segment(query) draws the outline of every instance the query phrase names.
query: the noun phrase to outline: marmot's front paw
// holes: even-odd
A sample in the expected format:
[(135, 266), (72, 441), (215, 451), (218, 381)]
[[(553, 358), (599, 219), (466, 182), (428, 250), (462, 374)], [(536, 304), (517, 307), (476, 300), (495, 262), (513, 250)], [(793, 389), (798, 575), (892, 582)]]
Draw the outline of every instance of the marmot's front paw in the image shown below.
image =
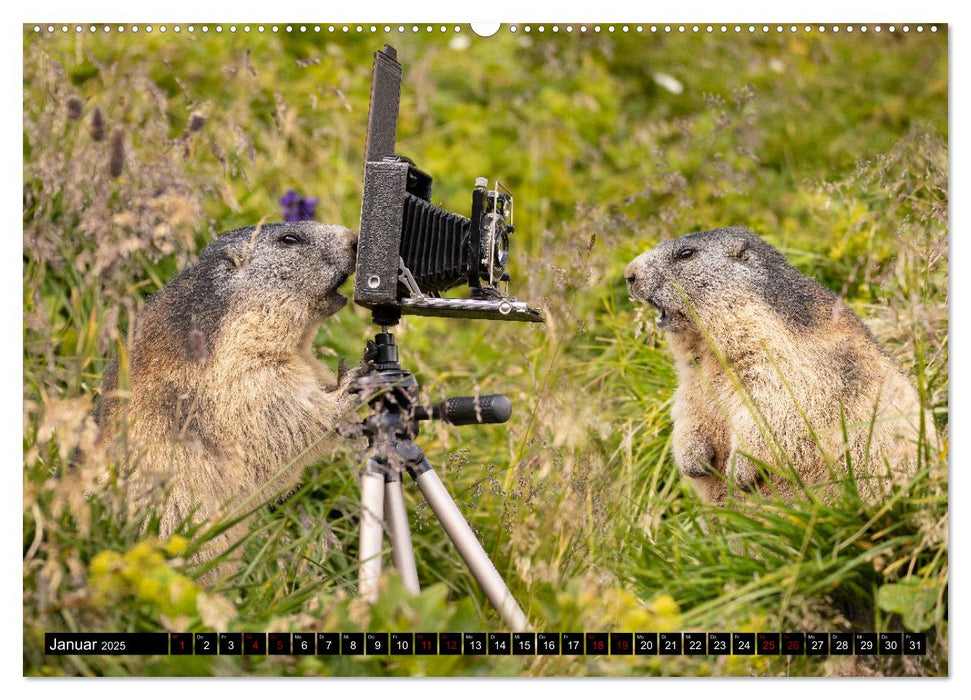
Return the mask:
[(357, 380), (368, 373), (369, 367), (367, 363), (363, 360), (358, 364), (351, 366), (346, 365), (342, 357), (340, 358), (338, 366), (337, 381), (337, 390), (346, 393), (357, 393), (359, 390)]
[(730, 455), (729, 466), (732, 481), (740, 488), (747, 490), (754, 486), (760, 477), (760, 473), (758, 465), (738, 449), (734, 449)]
[(675, 460), (682, 474), (689, 477), (698, 478), (710, 475), (714, 469), (715, 449), (710, 443), (699, 441), (692, 441), (675, 452)]

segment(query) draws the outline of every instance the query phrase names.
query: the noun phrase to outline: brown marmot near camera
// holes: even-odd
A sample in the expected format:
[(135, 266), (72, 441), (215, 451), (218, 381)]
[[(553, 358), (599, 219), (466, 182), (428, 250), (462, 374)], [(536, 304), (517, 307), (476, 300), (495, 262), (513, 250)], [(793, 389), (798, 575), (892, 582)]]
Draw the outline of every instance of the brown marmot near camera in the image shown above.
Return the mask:
[(245, 512), (297, 483), (302, 469), (334, 445), (340, 417), (357, 404), (349, 387), (354, 371), (337, 379), (315, 355), (311, 344), (322, 320), (340, 310), (348, 301), (336, 291), (354, 269), (357, 236), (344, 227), (305, 221), (250, 227), (221, 234), (167, 286), (151, 298), (137, 318), (127, 350), (128, 399), (119, 391), (116, 361), (106, 372), (98, 419), (104, 443), (112, 440), (128, 472), (128, 503), (132, 513), (153, 505), (161, 518), (161, 535), (167, 535), (187, 516), (201, 523), (239, 508)]
[(678, 383), (672, 408), (674, 461), (705, 500), (719, 502), (736, 490), (778, 495), (789, 500), (804, 487), (822, 487), (822, 496), (851, 471), (863, 497), (875, 496), (883, 485), (913, 473), (918, 465), (917, 444), (921, 429), (932, 440), (935, 426), (922, 410), (916, 389), (855, 313), (828, 289), (794, 269), (780, 252), (744, 227), (729, 227), (689, 234), (659, 244), (630, 262), (625, 272), (631, 296), (656, 307), (658, 328), (665, 331), (675, 360)]

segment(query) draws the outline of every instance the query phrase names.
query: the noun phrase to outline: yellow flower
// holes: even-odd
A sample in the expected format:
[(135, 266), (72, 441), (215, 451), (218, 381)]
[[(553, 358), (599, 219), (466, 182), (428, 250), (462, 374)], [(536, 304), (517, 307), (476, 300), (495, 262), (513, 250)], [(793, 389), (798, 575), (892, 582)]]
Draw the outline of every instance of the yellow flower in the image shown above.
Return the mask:
[(155, 576), (144, 576), (139, 579), (136, 584), (136, 595), (141, 601), (152, 603), (160, 603), (165, 601), (165, 587), (162, 582)]
[(92, 576), (102, 576), (107, 575), (119, 568), (121, 564), (121, 558), (119, 554), (115, 552), (106, 550), (98, 553), (92, 560), (89, 566), (89, 571)]
[(166, 544), (164, 548), (169, 557), (174, 557), (183, 555), (188, 547), (188, 540), (179, 535), (173, 535)]
[(656, 615), (666, 617), (677, 616), (680, 612), (677, 604), (669, 594), (662, 594), (652, 600), (651, 605)]

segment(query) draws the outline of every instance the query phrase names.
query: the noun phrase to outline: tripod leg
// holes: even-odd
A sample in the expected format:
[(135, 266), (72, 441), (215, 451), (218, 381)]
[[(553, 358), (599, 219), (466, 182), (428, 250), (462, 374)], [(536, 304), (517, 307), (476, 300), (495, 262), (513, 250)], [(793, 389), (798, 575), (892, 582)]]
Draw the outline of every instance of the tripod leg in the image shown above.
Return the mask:
[(359, 556), (359, 594), (366, 600), (373, 603), (377, 598), (382, 565), (381, 558), (383, 535), (384, 501), (384, 477), (379, 465), (372, 465), (370, 459), (368, 465), (361, 477), (361, 503), (362, 509), (360, 525)]
[(422, 460), (422, 472), (416, 474), (416, 482), (444, 529), (466, 563), (469, 569), (504, 622), (513, 631), (525, 631), (528, 627), (527, 618), (519, 607), (505, 583), (479, 542), (442, 482), (426, 460)]
[(403, 583), (408, 590), (415, 594), (420, 593), (420, 587), (417, 572), (407, 513), (402, 490), (402, 482), (399, 474), (393, 474), (385, 482), (385, 499), (386, 517), (391, 543), (393, 562), (402, 579)]

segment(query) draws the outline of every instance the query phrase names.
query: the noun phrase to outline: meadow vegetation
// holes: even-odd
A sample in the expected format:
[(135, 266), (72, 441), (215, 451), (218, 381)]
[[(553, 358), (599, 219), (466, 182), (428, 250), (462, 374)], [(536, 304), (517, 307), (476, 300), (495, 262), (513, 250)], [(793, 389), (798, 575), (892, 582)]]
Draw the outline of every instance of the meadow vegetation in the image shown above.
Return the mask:
[[(947, 33), (684, 35), (502, 32), (483, 40), (464, 27), (459, 34), (187, 33), (24, 34), (24, 470), (23, 475), (24, 673), (31, 675), (454, 675), (703, 675), (948, 674), (948, 521), (948, 206)], [(472, 631), (502, 627), (417, 492), (406, 486), (423, 594), (408, 597), (393, 576), (373, 609), (355, 599), (359, 455), (349, 446), (309, 469), (300, 492), (279, 509), (257, 502), (241, 568), (209, 585), (191, 556), (214, 531), (185, 526), (176, 537), (159, 542), (154, 512), (126, 516), (124, 475), (99, 457), (91, 415), (107, 361), (120, 357), (137, 310), (218, 232), (282, 218), (279, 200), (291, 188), (318, 200), (317, 219), (356, 227), (360, 216), (361, 172), (372, 53), (389, 40), (406, 68), (398, 148), (435, 177), (435, 200), (453, 211), (466, 212), (475, 176), (499, 177), (517, 196), (511, 287), (515, 296), (543, 304), (545, 326), (407, 317), (396, 330), (404, 366), (415, 372), (429, 398), (477, 392), (509, 394), (515, 409), (509, 424), (469, 429), (426, 424), (420, 441), (538, 631), (765, 631), (926, 630), (930, 650), (926, 658), (670, 657), (44, 657), (44, 631)], [(676, 382), (669, 354), (649, 310), (629, 301), (622, 269), (639, 252), (667, 237), (727, 224), (747, 225), (784, 251), (797, 267), (845, 298), (914, 380), (941, 437), (925, 441), (920, 472), (882, 503), (866, 503), (847, 485), (831, 500), (706, 507), (680, 479), (670, 456), (670, 401)], [(366, 310), (349, 305), (322, 328), (315, 343), (328, 364), (358, 361), (374, 328)], [(73, 470), (68, 465), (79, 446), (86, 458)]]

